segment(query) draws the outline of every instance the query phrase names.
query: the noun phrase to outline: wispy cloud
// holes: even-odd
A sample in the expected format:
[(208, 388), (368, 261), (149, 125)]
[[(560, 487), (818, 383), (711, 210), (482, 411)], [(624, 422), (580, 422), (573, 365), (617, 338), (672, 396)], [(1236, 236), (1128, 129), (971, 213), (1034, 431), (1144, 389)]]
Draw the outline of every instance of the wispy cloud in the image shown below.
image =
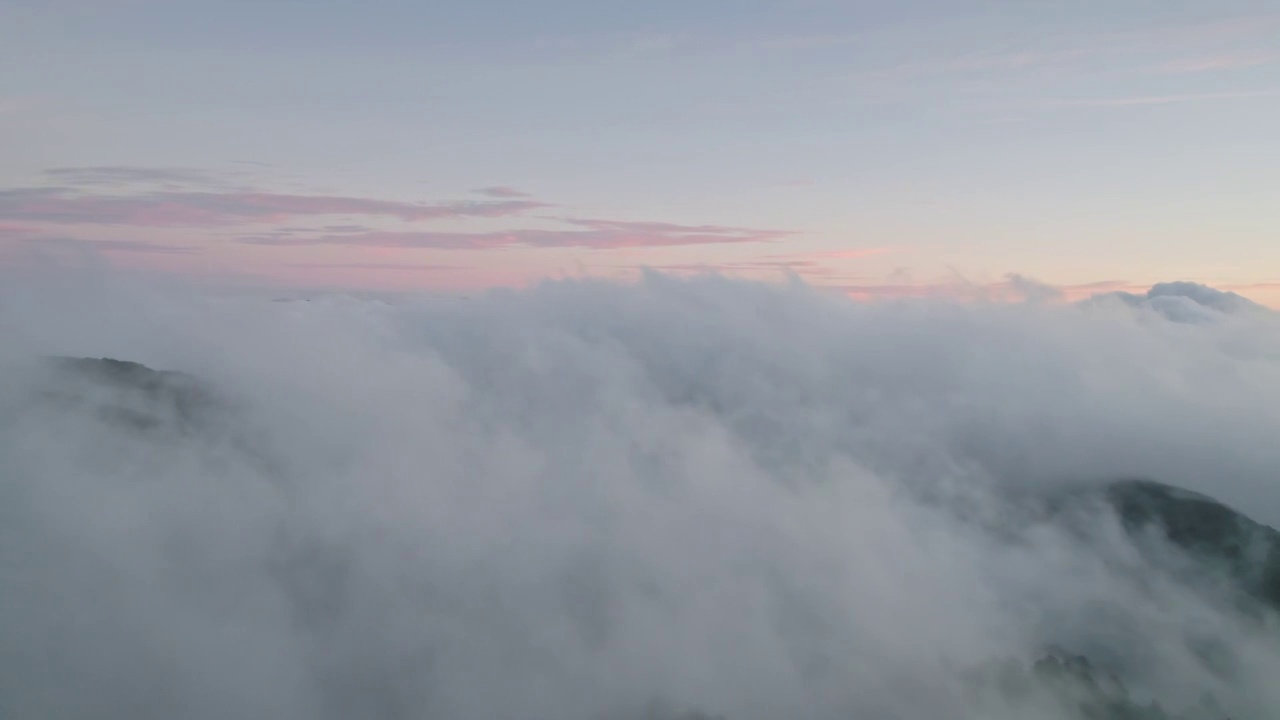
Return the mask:
[(1065, 108), (1074, 107), (1085, 108), (1124, 107), (1163, 105), (1179, 103), (1217, 101), (1280, 96), (1280, 89), (1255, 90), (1155, 95), (1140, 95), (1104, 98), (1059, 99), (1045, 103), (1048, 108)]
[(921, 61), (910, 61), (868, 70), (857, 74), (854, 79), (865, 81), (895, 83), (930, 77), (1002, 71), (1014, 71), (1060, 65), (1069, 61), (1088, 57), (1092, 54), (1089, 50), (1078, 48), (1065, 48), (1057, 50), (1033, 49), (1028, 48), (1003, 51), (985, 49)]
[(637, 236), (658, 235), (678, 236), (683, 235), (764, 238), (778, 239), (784, 236), (795, 234), (791, 231), (760, 230), (718, 225), (687, 225), (662, 222), (640, 221), (625, 221), (573, 218), (565, 218), (566, 222), (598, 232), (616, 234), (622, 236), (633, 235)]
[(29, 235), (38, 232), (38, 229), (31, 226), (11, 223), (0, 222), (0, 239), (11, 238)]
[(517, 198), (528, 198), (532, 196), (527, 193), (508, 186), (491, 186), (478, 189), (474, 191), (478, 194), (496, 198), (512, 199)]
[(1210, 44), (1237, 43), (1254, 39), (1273, 40), (1275, 31), (1280, 30), (1280, 12), (1262, 12), (1207, 19), (1197, 22), (1178, 23), (1116, 32), (1103, 35), (1098, 39), (1119, 45), (1137, 43), (1153, 44), (1166, 48), (1183, 48)]
[(834, 251), (826, 251), (785, 254), (769, 254), (742, 260), (708, 261), (673, 263), (630, 263), (609, 266), (615, 269), (632, 270), (647, 269), (676, 274), (699, 274), (712, 273), (753, 277), (775, 276), (779, 273), (794, 274), (825, 285), (852, 278), (847, 267), (843, 267), (841, 262), (901, 251), (895, 248), (879, 247), (869, 247)]
[(90, 194), (63, 188), (21, 188), (0, 191), (0, 219), (67, 224), (125, 225), (139, 227), (216, 227), (257, 222), (282, 222), (293, 218), (313, 216), (356, 216), (391, 217), (406, 221), (416, 221), (474, 217), (501, 217), (550, 206), (530, 200), (468, 201), (438, 204), (401, 202), (358, 197), (280, 194), (267, 192), (150, 192), (138, 194)]
[[(963, 70), (990, 67), (1018, 67), (1111, 50), (1176, 50), (1257, 39), (1270, 41), (1280, 26), (1280, 13), (1256, 13), (1191, 22), (1166, 23), (1109, 32), (1048, 35), (1038, 32), (1024, 38), (1003, 36), (996, 44), (983, 39), (985, 45), (999, 44), (1004, 48), (985, 49), (928, 62), (905, 64), (898, 67), (922, 70)], [(748, 49), (787, 51), (802, 51), (865, 44), (870, 34), (863, 32), (819, 32), (806, 34), (775, 35), (738, 44)]]
[(188, 168), (169, 168), (126, 166), (93, 166), (91, 167), (63, 167), (46, 170), (43, 174), (56, 184), (67, 186), (91, 186), (132, 184), (136, 183), (164, 185), (221, 185), (225, 183), (224, 178), (209, 172)]
[(1153, 72), (1164, 74), (1185, 74), (1233, 70), (1260, 66), (1277, 62), (1280, 58), (1280, 52), (1261, 50), (1229, 52), (1197, 56), (1168, 61), (1152, 68)]
[(621, 266), (625, 268), (642, 267), (664, 272), (681, 273), (756, 273), (762, 271), (790, 271), (799, 274), (825, 275), (835, 273), (834, 269), (822, 265), (814, 261), (750, 260), (743, 261), (648, 264), (627, 265)]
[(1049, 302), (1074, 302), (1101, 293), (1119, 291), (1144, 291), (1150, 286), (1123, 280), (1109, 280), (1075, 284), (1049, 284), (1015, 273), (1009, 273), (1003, 280), (991, 282), (973, 282), (957, 274), (950, 278), (928, 282), (912, 282), (908, 281), (841, 285), (837, 288), (854, 299), (865, 300), (938, 297), (953, 300), (1012, 302), (1026, 301)]
[(380, 231), (361, 233), (304, 235), (276, 234), (249, 236), (242, 239), (244, 243), (280, 247), (326, 245), (395, 248), (421, 248), (467, 250), (485, 250), (514, 247), (610, 249), (774, 242), (794, 234), (789, 231), (752, 229), (710, 225), (684, 225), (656, 222), (636, 222), (570, 218), (564, 221), (577, 227), (568, 229), (520, 229), (492, 232)]
[(827, 251), (819, 251), (781, 255), (770, 255), (765, 257), (776, 260), (815, 261), (843, 260), (860, 259), (894, 253), (902, 252), (902, 248), (876, 246)]
[(284, 267), (303, 269), (326, 270), (365, 270), (388, 271), (417, 272), (453, 272), (469, 270), (468, 266), (449, 264), (423, 263), (286, 263)]
[(17, 244), (32, 248), (72, 249), (82, 251), (118, 253), (176, 255), (193, 255), (202, 252), (199, 248), (190, 246), (129, 240), (95, 240), (59, 235), (34, 235), (15, 238)]
[(797, 34), (785, 35), (749, 41), (742, 44), (749, 49), (756, 49), (770, 51), (801, 51), (850, 45), (865, 41), (865, 34), (857, 33), (815, 33), (813, 34)]
[(28, 111), (38, 106), (41, 102), (39, 98), (18, 96), (11, 96), (9, 97), (0, 97), (0, 116), (17, 115)]
[[(972, 94), (975, 98), (991, 97), (992, 81), (1002, 79), (1019, 89), (1034, 78), (1041, 91), (1072, 77), (1128, 76), (1127, 85), (1139, 89), (1142, 76), (1238, 71), (1280, 60), (1275, 42), (1280, 26), (1280, 14), (1269, 14), (1211, 19), (1200, 22), (1136, 27), (1114, 32), (1045, 34), (1039, 31), (999, 38), (976, 37), (971, 47), (909, 54), (903, 61), (878, 67), (863, 67), (848, 78), (868, 96), (898, 101), (938, 87), (926, 81), (947, 81), (946, 91)], [(1153, 89), (1144, 96), (1166, 97), (1164, 90)]]
[(353, 233), (370, 232), (374, 229), (364, 225), (350, 224), (345, 224), (341, 225), (330, 225), (324, 226), (323, 231), (329, 233)]

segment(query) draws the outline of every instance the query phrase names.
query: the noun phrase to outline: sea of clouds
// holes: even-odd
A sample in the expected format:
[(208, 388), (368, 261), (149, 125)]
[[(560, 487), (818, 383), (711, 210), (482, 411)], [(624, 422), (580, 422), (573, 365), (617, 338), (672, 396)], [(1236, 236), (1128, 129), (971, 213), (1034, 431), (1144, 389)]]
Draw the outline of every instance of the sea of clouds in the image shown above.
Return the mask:
[[(1208, 691), (1238, 719), (1273, 717), (1280, 703), (1280, 631), (1145, 565), (1110, 515), (1094, 512), (1085, 538), (1020, 516), (1020, 499), (1125, 477), (1148, 477), (1210, 495), (1271, 526), (1280, 525), (1280, 316), (1234, 296), (1181, 284), (1081, 303), (910, 301), (858, 303), (803, 285), (648, 275), (636, 284), (571, 280), (465, 298), (358, 299), (332, 295), (288, 302), (188, 290), (117, 271), (61, 270), (3, 277), (0, 305), (0, 716), (18, 718), (459, 718), (529, 720), (656, 717), (661, 708), (702, 711), (731, 719), (1021, 718), (995, 701), (975, 706), (966, 678), (977, 666), (1006, 658), (1032, 659), (1048, 643), (1115, 665), (1135, 695), (1183, 708)], [(144, 429), (35, 402), (51, 381), (39, 359), (52, 355), (111, 357), (190, 374), (212, 393), (202, 421)], [(1231, 672), (1214, 672), (1195, 652), (1197, 636), (1229, 648)]]

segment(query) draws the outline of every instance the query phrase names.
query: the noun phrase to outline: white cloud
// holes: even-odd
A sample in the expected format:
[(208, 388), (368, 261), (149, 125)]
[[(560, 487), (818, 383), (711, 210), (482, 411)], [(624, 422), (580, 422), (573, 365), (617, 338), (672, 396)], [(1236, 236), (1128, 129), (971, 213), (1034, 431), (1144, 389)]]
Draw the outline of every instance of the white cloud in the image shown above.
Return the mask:
[[(1275, 637), (1135, 561), (1133, 549), (1098, 515), (1088, 544), (1046, 526), (1010, 544), (983, 526), (1011, 519), (1012, 498), (1081, 482), (1142, 474), (1218, 497), (1273, 525), (1279, 523), (1280, 338), (1274, 314), (1226, 315), (1201, 323), (1171, 323), (1156, 305), (955, 304), (933, 301), (858, 304), (806, 288), (650, 275), (638, 286), (572, 282), (470, 298), (379, 302), (330, 297), (297, 304), (204, 295), (90, 268), (7, 278), (0, 300), (0, 370), (0, 573), (6, 585), (0, 629), (0, 714), (17, 716), (587, 718), (606, 710), (642, 708), (654, 697), (734, 718), (941, 717), (960, 712), (960, 671), (1008, 655), (1030, 657), (1046, 641), (1094, 650), (1119, 643), (1135, 682), (1177, 706), (1207, 688), (1242, 712), (1280, 705)], [(31, 409), (32, 358), (48, 354), (111, 356), (189, 372), (218, 388), (231, 404), (196, 431), (128, 432), (87, 415)], [(1229, 686), (1195, 661), (1185, 639), (1190, 627), (1227, 639), (1244, 666)], [(1217, 299), (1186, 288), (1165, 295)]]

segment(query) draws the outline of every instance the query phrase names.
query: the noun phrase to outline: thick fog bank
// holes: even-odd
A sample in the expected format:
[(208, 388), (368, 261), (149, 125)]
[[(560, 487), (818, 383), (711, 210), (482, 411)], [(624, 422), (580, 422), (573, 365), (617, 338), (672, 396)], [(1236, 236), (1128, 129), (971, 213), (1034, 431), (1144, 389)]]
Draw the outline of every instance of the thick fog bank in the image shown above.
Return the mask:
[[(54, 718), (643, 718), (699, 711), (728, 718), (1003, 718), (1158, 717), (1153, 698), (1173, 717), (1260, 719), (1280, 713), (1280, 633), (1269, 594), (1270, 530), (1280, 516), (1280, 317), (1243, 299), (1185, 283), (1066, 304), (855, 303), (806, 287), (650, 276), (636, 286), (574, 281), (465, 299), (378, 301), (326, 296), (299, 303), (199, 294), (108, 274), (4, 281), (0, 306), (0, 716)], [(1147, 478), (1222, 501), (1229, 509), (1169, 503), (1193, 497), (1114, 480)], [(112, 357), (144, 366), (67, 360)]]

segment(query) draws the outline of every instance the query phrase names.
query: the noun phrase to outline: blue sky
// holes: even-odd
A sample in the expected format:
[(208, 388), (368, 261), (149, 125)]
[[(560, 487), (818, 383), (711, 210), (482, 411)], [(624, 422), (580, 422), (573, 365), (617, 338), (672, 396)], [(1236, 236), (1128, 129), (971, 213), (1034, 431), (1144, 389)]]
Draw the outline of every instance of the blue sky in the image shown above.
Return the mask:
[(1273, 304), (1280, 300), (1280, 116), (1280, 6), (1273, 2), (864, 2), (819, 0), (711, 2), (412, 2), (180, 0), (9, 0), (0, 9), (0, 245), (9, 257), (43, 247), (101, 252), (114, 262), (192, 275), (295, 285), (385, 288), (470, 288), (578, 274), (624, 276), (642, 266), (775, 277), (788, 268), (815, 283), (884, 294), (912, 293), (957, 280), (990, 285), (1015, 272), (1073, 289), (1187, 279), (1230, 287)]

